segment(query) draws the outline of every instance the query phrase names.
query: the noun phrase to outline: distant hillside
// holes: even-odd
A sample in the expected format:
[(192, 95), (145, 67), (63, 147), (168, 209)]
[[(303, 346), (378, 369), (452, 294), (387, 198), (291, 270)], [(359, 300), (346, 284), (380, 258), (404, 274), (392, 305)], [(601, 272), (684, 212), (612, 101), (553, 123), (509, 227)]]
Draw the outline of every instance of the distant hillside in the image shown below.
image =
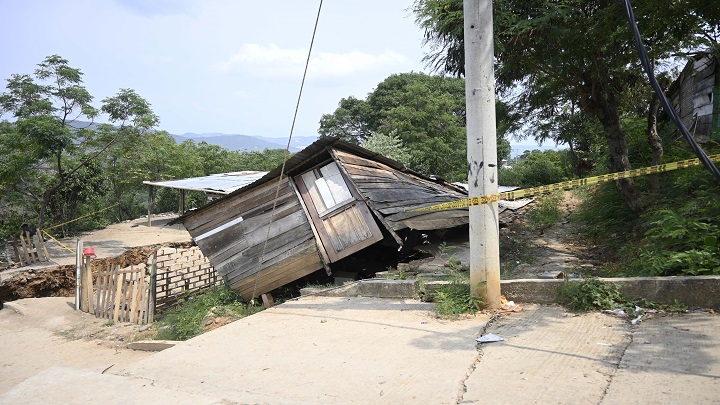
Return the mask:
[[(217, 145), (229, 150), (254, 151), (261, 151), (265, 149), (284, 149), (287, 145), (287, 137), (271, 137), (253, 136), (238, 134), (206, 133), (199, 134), (193, 133), (185, 133), (181, 135), (171, 135), (178, 144), (190, 139), (197, 143), (204, 141), (210, 144)], [(297, 152), (305, 148), (317, 139), (317, 137), (309, 136), (294, 136), (291, 143), (290, 152)], [(85, 121), (71, 121), (67, 124), (75, 128), (82, 129), (96, 130), (101, 123), (93, 123)]]
[[(205, 133), (201, 134), (190, 133), (186, 133), (181, 135), (172, 135), (178, 144), (191, 138), (196, 144), (203, 141), (209, 144), (217, 145), (229, 150), (261, 151), (265, 149), (284, 149), (287, 145), (287, 138), (278, 138), (230, 134)], [(301, 150), (316, 140), (316, 137), (300, 136), (302, 137), (293, 137), (290, 149), (292, 153)]]

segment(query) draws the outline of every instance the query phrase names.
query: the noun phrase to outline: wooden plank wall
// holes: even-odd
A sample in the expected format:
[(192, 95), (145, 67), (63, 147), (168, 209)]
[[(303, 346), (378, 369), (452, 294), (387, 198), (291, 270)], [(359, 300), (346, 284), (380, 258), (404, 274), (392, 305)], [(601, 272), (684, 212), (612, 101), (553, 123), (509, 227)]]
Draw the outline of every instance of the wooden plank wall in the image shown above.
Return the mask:
[(364, 197), (376, 214), (382, 215), (385, 223), (395, 231), (406, 228), (421, 230), (427, 230), (449, 228), (468, 223), (468, 208), (420, 213), (406, 213), (405, 210), (451, 201), (467, 197), (467, 195), (444, 186), (394, 169), (386, 165), (335, 149), (334, 152), (351, 178), (358, 190)]
[(704, 142), (708, 141), (712, 131), (712, 119), (714, 111), (714, 105), (712, 99), (717, 79), (717, 60), (709, 57), (704, 57), (698, 60), (691, 60), (683, 70), (679, 78), (679, 90), (672, 98), (672, 103), (678, 111), (683, 122), (699, 142)]
[[(228, 196), (218, 203), (185, 218), (184, 225), (193, 238), (206, 235), (195, 242), (229, 286), (248, 299), (294, 281), (323, 267), (312, 230), (296, 194), (285, 177), (281, 183), (274, 215), (272, 212), (278, 181), (271, 181), (241, 194)], [(208, 236), (206, 234), (240, 217), (242, 221)], [(268, 229), (272, 219), (272, 226)]]

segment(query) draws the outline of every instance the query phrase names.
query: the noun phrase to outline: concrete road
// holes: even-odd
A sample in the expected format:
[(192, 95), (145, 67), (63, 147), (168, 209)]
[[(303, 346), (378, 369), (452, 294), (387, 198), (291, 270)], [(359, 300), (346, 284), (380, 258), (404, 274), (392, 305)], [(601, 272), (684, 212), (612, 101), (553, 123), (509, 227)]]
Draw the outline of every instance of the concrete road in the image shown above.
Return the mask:
[[(485, 315), (454, 321), (438, 320), (431, 315), (431, 305), (412, 300), (394, 300), (371, 298), (307, 297), (266, 310), (129, 365), (119, 376), (79, 371), (76, 385), (68, 382), (69, 369), (50, 369), (22, 383), (0, 397), (0, 403), (85, 403), (92, 400), (114, 403), (143, 403), (142, 398), (153, 398), (155, 403), (182, 403), (183, 394), (197, 403), (338, 404), (454, 404), (458, 403), (545, 404), (717, 403), (720, 397), (720, 317), (707, 313), (655, 317), (635, 326), (613, 316), (600, 313), (572, 314), (557, 306), (527, 305), (523, 312), (492, 318)], [(490, 331), (506, 339), (476, 347), (475, 338)]]

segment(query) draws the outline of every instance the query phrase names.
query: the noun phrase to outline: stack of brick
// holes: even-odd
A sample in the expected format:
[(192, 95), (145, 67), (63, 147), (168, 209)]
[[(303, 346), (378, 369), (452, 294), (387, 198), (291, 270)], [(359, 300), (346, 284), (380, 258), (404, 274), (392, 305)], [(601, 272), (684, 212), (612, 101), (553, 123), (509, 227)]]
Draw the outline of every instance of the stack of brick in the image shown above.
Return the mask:
[[(218, 276), (213, 267), (197, 246), (189, 248), (179, 248), (165, 247), (158, 249), (156, 257), (156, 307), (160, 308), (176, 300), (179, 295), (187, 291), (193, 291), (221, 283), (222, 279)], [(148, 265), (152, 263), (152, 258), (148, 258)]]

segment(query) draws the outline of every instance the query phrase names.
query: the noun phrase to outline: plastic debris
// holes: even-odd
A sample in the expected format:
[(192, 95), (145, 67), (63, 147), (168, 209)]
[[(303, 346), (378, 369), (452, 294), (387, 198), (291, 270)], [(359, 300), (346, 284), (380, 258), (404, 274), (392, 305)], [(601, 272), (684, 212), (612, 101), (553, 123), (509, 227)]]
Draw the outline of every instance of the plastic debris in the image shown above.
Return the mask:
[(623, 317), (627, 316), (627, 313), (623, 310), (619, 308), (615, 308), (617, 309), (609, 310), (605, 310), (602, 312), (611, 313), (619, 317)]
[(543, 279), (563, 279), (566, 277), (564, 272), (562, 271), (546, 271), (544, 272), (538, 276), (538, 278)]
[(641, 321), (642, 319), (642, 315), (638, 315), (635, 319), (631, 320), (631, 324), (634, 325), (635, 325)]
[(497, 335), (490, 333), (475, 339), (477, 343), (487, 343), (503, 341), (505, 339)]
[(504, 295), (500, 297), (501, 299), (501, 307), (499, 308), (499, 312), (501, 313), (520, 312), (522, 309), (522, 307), (514, 303), (514, 301), (508, 301), (506, 297)]

